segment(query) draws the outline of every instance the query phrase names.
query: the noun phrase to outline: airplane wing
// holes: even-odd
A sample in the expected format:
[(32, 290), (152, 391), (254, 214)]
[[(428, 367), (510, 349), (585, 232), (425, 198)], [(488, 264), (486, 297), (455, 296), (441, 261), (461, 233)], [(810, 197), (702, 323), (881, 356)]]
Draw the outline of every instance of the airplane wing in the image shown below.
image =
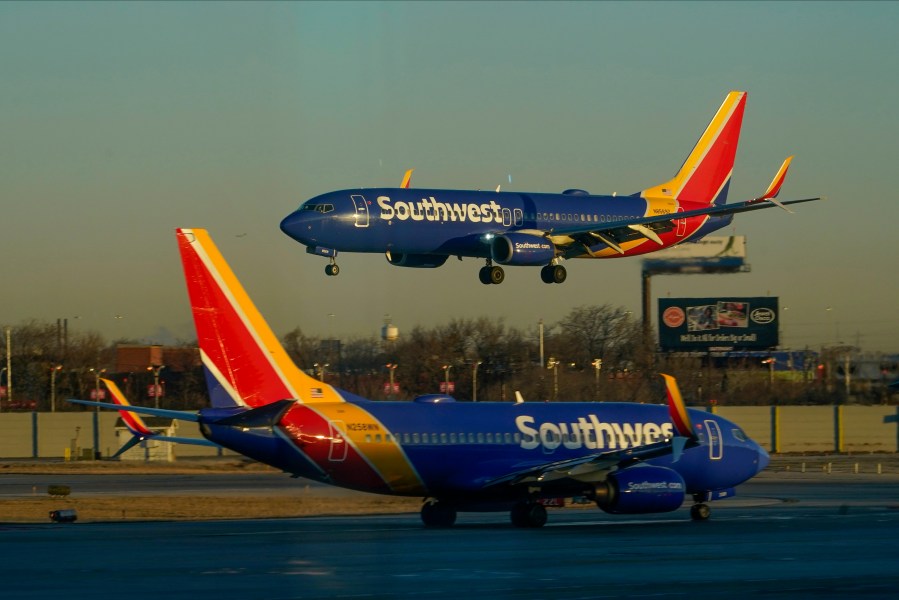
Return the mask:
[(562, 479), (570, 479), (587, 481), (596, 479), (597, 475), (615, 468), (620, 469), (630, 466), (637, 462), (670, 454), (676, 455), (684, 449), (699, 444), (695, 439), (674, 437), (662, 441), (633, 448), (608, 451), (567, 460), (551, 462), (525, 467), (518, 471), (485, 482), (483, 487), (506, 485), (529, 484), (537, 486)]
[(787, 172), (794, 156), (790, 156), (784, 161), (766, 190), (761, 196), (748, 201), (719, 205), (712, 205), (688, 211), (623, 219), (604, 226), (574, 224), (555, 227), (547, 233), (552, 236), (570, 236), (574, 243), (568, 244), (563, 254), (567, 258), (583, 254), (584, 250), (601, 242), (623, 254), (621, 244), (641, 237), (650, 239), (662, 246), (662, 241), (657, 234), (669, 231), (675, 227), (678, 220), (698, 216), (717, 216), (733, 214), (769, 208), (776, 206), (788, 212), (793, 213), (786, 205), (822, 200), (819, 197), (782, 201), (776, 199), (785, 180)]
[(484, 483), (484, 487), (507, 485), (528, 484), (537, 486), (563, 479), (571, 479), (585, 481), (594, 481), (605, 472), (615, 469), (623, 469), (640, 461), (672, 454), (675, 463), (685, 449), (699, 445), (699, 441), (674, 377), (666, 374), (661, 374), (665, 382), (668, 408), (672, 423), (677, 433), (674, 437), (633, 448), (611, 450), (565, 460), (548, 462), (524, 467), (520, 470), (490, 480)]

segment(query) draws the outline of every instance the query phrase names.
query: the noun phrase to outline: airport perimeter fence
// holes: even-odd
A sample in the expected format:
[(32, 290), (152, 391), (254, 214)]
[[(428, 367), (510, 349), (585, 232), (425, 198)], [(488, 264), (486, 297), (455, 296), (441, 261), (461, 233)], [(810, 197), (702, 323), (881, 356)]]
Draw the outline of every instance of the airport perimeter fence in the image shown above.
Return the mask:
[[(771, 453), (899, 453), (899, 406), (832, 406), (711, 407), (707, 409), (737, 424), (753, 439)], [(117, 424), (119, 417), (116, 413), (99, 412), (57, 413), (0, 413), (0, 459), (17, 459), (22, 458), (87, 460), (112, 456), (131, 436), (127, 429)], [(144, 460), (148, 459), (201, 458), (221, 455), (220, 449), (190, 445), (173, 445), (150, 441), (124, 455), (124, 459)], [(166, 431), (168, 435), (202, 438), (198, 428), (188, 425)], [(148, 446), (165, 446), (166, 452), (148, 452)]]

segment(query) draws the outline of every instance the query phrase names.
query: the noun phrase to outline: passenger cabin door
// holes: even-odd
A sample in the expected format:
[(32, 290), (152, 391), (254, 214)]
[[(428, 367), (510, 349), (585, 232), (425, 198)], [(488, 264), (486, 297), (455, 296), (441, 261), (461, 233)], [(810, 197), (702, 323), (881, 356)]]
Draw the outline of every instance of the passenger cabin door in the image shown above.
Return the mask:
[(351, 197), (355, 207), (355, 226), (362, 228), (369, 226), (369, 216), (368, 205), (364, 197), (360, 195), (352, 195)]
[(712, 460), (721, 460), (723, 456), (723, 442), (719, 425), (715, 420), (705, 420), (704, 422), (708, 436), (709, 452), (709, 458)]
[(341, 431), (345, 430), (345, 424), (341, 421), (328, 421), (330, 442), (328, 458), (330, 462), (341, 462), (346, 459), (348, 451), (348, 445)]

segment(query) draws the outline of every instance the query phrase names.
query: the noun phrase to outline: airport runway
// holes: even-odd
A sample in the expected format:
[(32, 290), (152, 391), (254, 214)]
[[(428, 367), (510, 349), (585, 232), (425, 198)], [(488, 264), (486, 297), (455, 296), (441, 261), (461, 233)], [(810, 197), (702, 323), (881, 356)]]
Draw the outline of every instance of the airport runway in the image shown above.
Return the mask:
[(790, 598), (894, 597), (899, 581), (895, 558), (899, 536), (899, 476), (833, 476), (787, 474), (765, 476), (740, 487), (740, 497), (715, 504), (710, 522), (691, 523), (685, 509), (664, 515), (624, 517), (607, 515), (595, 509), (551, 510), (549, 524), (541, 530), (512, 529), (505, 514), (463, 514), (453, 530), (423, 529), (416, 515), (195, 522), (17, 525), (0, 526), (0, 580), (5, 598), (102, 598), (134, 594), (178, 598), (456, 598), (460, 596), (500, 598), (691, 598), (696, 596)]

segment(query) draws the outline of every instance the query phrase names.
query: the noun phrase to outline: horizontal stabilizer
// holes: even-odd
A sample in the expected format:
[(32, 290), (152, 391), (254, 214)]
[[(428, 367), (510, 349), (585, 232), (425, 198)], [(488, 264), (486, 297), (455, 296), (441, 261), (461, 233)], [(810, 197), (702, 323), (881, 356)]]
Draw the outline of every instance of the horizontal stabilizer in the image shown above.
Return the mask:
[(283, 399), (264, 406), (243, 412), (214, 421), (214, 425), (248, 427), (246, 428), (261, 427), (271, 427), (278, 423), (284, 413), (292, 407), (296, 402), (295, 400)]
[(118, 457), (141, 442), (149, 440), (183, 444), (213, 447), (219, 447), (219, 445), (204, 438), (193, 438), (169, 436), (157, 435), (147, 435), (143, 436), (133, 435), (131, 439), (129, 440), (114, 454), (109, 458), (114, 459)]
[(185, 421), (196, 422), (200, 421), (197, 412), (152, 408), (148, 407), (130, 406), (124, 406), (112, 403), (101, 402), (76, 399), (68, 399), (67, 401), (71, 403), (116, 410), (121, 411), (125, 411), (152, 416), (175, 419)]

